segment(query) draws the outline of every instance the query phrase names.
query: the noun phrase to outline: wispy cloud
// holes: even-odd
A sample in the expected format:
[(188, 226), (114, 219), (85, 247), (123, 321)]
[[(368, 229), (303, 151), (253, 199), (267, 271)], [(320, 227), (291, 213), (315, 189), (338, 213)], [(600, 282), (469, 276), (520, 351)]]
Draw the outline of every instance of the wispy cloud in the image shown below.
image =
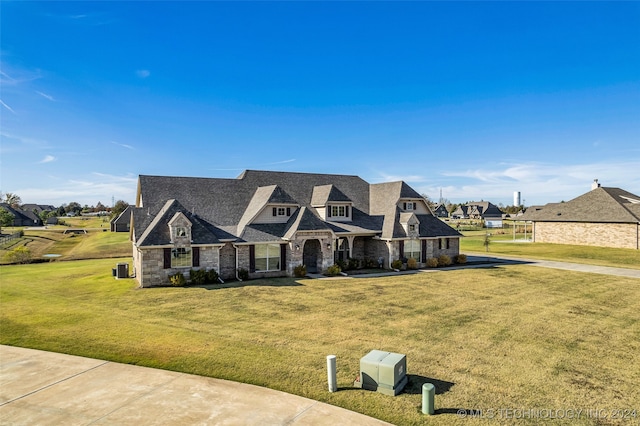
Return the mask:
[(143, 69), (139, 69), (141, 70), (136, 70), (136, 74), (139, 78), (144, 79), (148, 78), (150, 75), (151, 74), (149, 70)]
[(123, 200), (130, 203), (135, 202), (135, 191), (137, 180), (137, 176), (130, 174), (120, 176), (101, 173), (94, 173), (70, 180), (53, 176), (49, 176), (48, 183), (44, 183), (36, 188), (32, 187), (15, 188), (12, 192), (18, 193), (24, 202), (52, 204), (56, 206), (74, 201), (81, 204), (94, 205), (99, 201), (106, 206), (111, 204), (112, 197), (116, 200)]
[(54, 97), (45, 93), (40, 91), (36, 91), (37, 94), (53, 102), (55, 102), (55, 101)]
[(427, 177), (419, 175), (398, 175), (388, 174), (380, 172), (378, 177), (371, 178), (373, 181), (380, 182), (393, 182), (402, 181), (410, 183), (416, 183), (423, 182), (427, 181)]
[(431, 176), (428, 185), (414, 186), (420, 193), (425, 193), (435, 200), (439, 199), (439, 192), (441, 188), (444, 197), (454, 202), (477, 201), (482, 199), (507, 205), (512, 204), (513, 192), (520, 191), (527, 205), (544, 204), (550, 202), (567, 201), (588, 191), (594, 179), (598, 179), (603, 186), (619, 187), (634, 193), (640, 193), (640, 174), (634, 172), (640, 169), (640, 161), (632, 160), (630, 161), (617, 161), (570, 165), (544, 163), (496, 164), (485, 167), (465, 170), (460, 172), (450, 171)]
[(8, 105), (3, 101), (0, 98), (0, 104), (9, 111), (14, 114), (16, 114), (16, 112)]
[(55, 161), (56, 159), (57, 158), (51, 155), (46, 155), (40, 162), (39, 160), (39, 164), (49, 163)]
[(297, 160), (295, 159), (287, 159), (289, 160), (277, 161), (279, 162), (268, 163), (268, 165), (273, 165), (289, 163), (294, 162)]
[(134, 150), (135, 148), (133, 146), (116, 142), (115, 141), (111, 141), (112, 144), (129, 149), (130, 150)]

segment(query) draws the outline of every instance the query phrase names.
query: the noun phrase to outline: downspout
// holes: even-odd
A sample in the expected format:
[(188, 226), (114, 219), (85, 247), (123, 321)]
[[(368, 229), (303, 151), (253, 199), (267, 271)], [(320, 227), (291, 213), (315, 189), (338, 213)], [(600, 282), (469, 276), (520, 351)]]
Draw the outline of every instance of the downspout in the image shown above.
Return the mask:
[(238, 272), (239, 261), (238, 254), (238, 249), (237, 245), (234, 244), (235, 254), (235, 275), (237, 280), (242, 281), (239, 277)]
[(217, 258), (218, 274), (222, 273), (221, 272), (220, 259), (220, 254), (221, 246), (218, 246), (217, 249)]

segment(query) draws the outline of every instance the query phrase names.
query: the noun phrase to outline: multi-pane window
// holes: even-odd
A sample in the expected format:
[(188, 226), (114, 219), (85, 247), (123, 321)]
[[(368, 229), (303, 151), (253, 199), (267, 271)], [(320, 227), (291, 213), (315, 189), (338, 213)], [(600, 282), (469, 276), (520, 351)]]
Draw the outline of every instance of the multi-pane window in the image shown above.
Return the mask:
[(404, 257), (408, 258), (412, 258), (418, 261), (421, 259), (420, 254), (421, 248), (419, 240), (405, 240), (404, 245)]
[(176, 237), (186, 237), (187, 235), (187, 231), (186, 227), (177, 227), (176, 230)]
[(255, 267), (256, 271), (280, 271), (280, 257), (281, 249), (279, 244), (255, 244)]
[(447, 238), (440, 238), (439, 243), (439, 249), (449, 249), (449, 239)]
[(191, 248), (186, 248), (180, 247), (182, 248), (176, 248), (172, 249), (171, 264), (171, 268), (192, 267), (192, 253)]
[(345, 206), (331, 206), (332, 212), (332, 216), (339, 216), (343, 217), (346, 215), (345, 212)]

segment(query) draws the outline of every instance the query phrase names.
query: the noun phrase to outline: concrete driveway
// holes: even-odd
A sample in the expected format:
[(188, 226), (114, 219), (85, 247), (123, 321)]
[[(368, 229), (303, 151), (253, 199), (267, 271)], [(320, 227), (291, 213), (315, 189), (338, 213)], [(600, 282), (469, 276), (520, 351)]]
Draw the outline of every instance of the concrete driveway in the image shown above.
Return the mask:
[(202, 425), (388, 425), (388, 423), (340, 408), (305, 398), (261, 387), (211, 378), (43, 351), (0, 345), (0, 424), (5, 425)]

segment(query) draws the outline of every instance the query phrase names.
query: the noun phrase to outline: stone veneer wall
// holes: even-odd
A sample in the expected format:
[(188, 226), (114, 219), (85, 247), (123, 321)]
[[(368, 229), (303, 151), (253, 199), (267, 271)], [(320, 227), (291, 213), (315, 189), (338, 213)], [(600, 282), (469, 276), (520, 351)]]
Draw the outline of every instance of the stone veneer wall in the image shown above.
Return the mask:
[(163, 249), (157, 249), (139, 250), (134, 248), (134, 262), (136, 270), (136, 277), (141, 287), (149, 287), (169, 284), (168, 283), (168, 275), (163, 267), (164, 263)]
[[(234, 246), (230, 243), (226, 243), (220, 250), (220, 267), (219, 274), (224, 280), (229, 279), (234, 279), (236, 276), (236, 271), (235, 258), (236, 254)], [(248, 258), (248, 246), (247, 249), (247, 260)], [(246, 269), (248, 270), (248, 259)]]
[[(140, 250), (134, 247), (134, 254), (133, 258), (136, 278), (141, 287), (148, 287), (165, 285), (169, 285), (169, 276), (181, 271), (188, 280), (190, 268), (174, 268), (164, 269), (164, 249), (160, 248)], [(211, 246), (209, 247), (200, 247), (200, 266), (193, 269), (214, 269), (220, 273), (220, 266), (218, 263), (218, 248)]]
[(371, 239), (367, 239), (364, 250), (365, 259), (371, 259), (377, 262), (380, 257), (384, 258), (384, 267), (387, 268), (389, 267), (389, 249), (386, 242), (381, 240)]
[[(433, 255), (431, 256), (428, 255), (427, 258), (432, 257), (436, 258), (443, 254), (448, 255), (453, 262), (453, 258), (459, 254), (460, 240), (459, 238), (448, 238), (449, 242), (449, 249), (439, 249), (439, 239), (432, 240), (428, 240), (433, 243)], [(427, 243), (427, 251), (429, 254), (429, 243)]]
[(538, 242), (595, 246), (622, 248), (639, 249), (640, 232), (638, 224), (602, 223), (566, 222), (534, 222), (533, 231), (533, 238), (534, 242)]

